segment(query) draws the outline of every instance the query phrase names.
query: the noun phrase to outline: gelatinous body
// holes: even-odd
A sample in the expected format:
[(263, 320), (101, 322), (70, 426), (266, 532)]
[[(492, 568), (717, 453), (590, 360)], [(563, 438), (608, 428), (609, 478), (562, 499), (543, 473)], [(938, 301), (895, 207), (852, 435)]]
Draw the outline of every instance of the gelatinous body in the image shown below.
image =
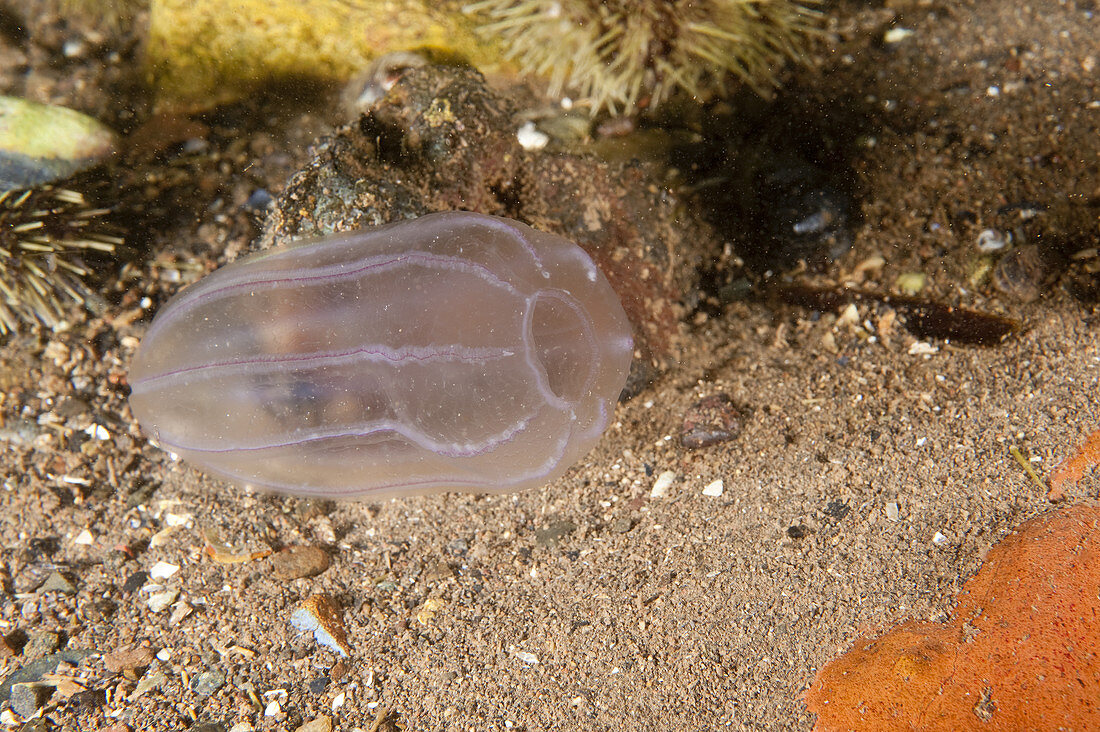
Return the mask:
[(451, 490), (501, 492), (536, 486), (555, 479), (592, 447), (605, 428), (628, 373), (633, 350), (629, 323), (613, 290), (585, 252), (567, 240), (506, 219), (464, 212), (449, 212), (261, 252), (220, 269), (175, 297), (155, 318), (130, 368), (131, 406), (144, 431), (163, 446), (215, 474), (240, 482), (296, 494), (341, 497), (366, 497)]

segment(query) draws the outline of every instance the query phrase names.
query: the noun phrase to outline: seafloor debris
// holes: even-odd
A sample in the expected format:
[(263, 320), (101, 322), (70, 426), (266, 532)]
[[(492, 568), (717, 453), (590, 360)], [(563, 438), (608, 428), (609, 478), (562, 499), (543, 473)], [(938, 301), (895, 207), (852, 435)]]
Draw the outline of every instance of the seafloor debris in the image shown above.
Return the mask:
[(316, 641), (342, 656), (349, 657), (350, 651), (346, 630), (341, 611), (334, 601), (325, 595), (315, 594), (306, 599), (291, 616), (290, 621), (294, 627), (304, 632), (312, 632)]
[(684, 416), (680, 436), (681, 445), (686, 448), (695, 449), (710, 446), (733, 439), (741, 432), (745, 415), (745, 411), (733, 403), (729, 396), (724, 393), (720, 393), (703, 398), (688, 408)]
[(821, 311), (835, 311), (848, 304), (859, 302), (872, 302), (890, 306), (896, 309), (902, 317), (900, 321), (908, 331), (919, 338), (937, 338), (970, 345), (995, 345), (1020, 330), (1020, 323), (1012, 319), (955, 306), (935, 302), (927, 299), (852, 289), (822, 289), (805, 286), (782, 286), (774, 290), (784, 302)]
[(1065, 459), (1053, 472), (1049, 480), (1050, 490), (1047, 498), (1052, 501), (1060, 500), (1063, 496), (1063, 488), (1066, 483), (1075, 483), (1083, 477), (1086, 470), (1100, 463), (1100, 430), (1096, 430), (1090, 434), (1073, 455)]
[(880, 638), (860, 638), (849, 652), (821, 667), (804, 698), (808, 708), (819, 716), (814, 730), (983, 729), (1100, 729), (1100, 626), (1095, 621), (1100, 605), (1096, 590), (1100, 582), (1100, 531), (1100, 503), (1090, 502), (1068, 507), (1028, 521), (990, 550), (979, 572), (966, 583), (947, 624), (908, 621)]

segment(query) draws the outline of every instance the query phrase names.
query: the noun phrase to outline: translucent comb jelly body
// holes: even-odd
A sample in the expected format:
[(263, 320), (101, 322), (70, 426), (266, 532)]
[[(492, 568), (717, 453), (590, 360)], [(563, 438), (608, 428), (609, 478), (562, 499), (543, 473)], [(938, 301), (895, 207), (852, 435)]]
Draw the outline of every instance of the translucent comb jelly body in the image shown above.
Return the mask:
[(223, 267), (173, 298), (155, 317), (130, 369), (131, 407), (144, 431), (162, 446), (210, 472), (238, 482), (301, 495), (362, 498), (452, 490), (502, 492), (540, 485), (558, 477), (593, 446), (607, 425), (626, 380), (632, 356), (631, 326), (615, 293), (588, 255), (574, 243), (508, 219), (463, 212), (448, 212), (260, 252)]

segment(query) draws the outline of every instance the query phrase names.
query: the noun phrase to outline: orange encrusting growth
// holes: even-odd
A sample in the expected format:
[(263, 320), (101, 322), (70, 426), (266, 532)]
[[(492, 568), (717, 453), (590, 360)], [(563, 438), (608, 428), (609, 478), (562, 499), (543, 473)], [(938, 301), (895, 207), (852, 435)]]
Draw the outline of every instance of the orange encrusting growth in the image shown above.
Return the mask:
[(1060, 500), (1063, 496), (1063, 487), (1067, 482), (1075, 483), (1083, 477), (1086, 470), (1100, 462), (1100, 430), (1096, 430), (1088, 436), (1085, 441), (1078, 449), (1076, 453), (1062, 462), (1051, 475), (1049, 482), (1050, 490), (1047, 498), (1052, 501)]
[(804, 697), (807, 707), (819, 716), (814, 730), (825, 732), (836, 730), (1073, 730), (1100, 729), (1100, 504), (1088, 501), (1026, 522), (991, 550), (981, 568), (964, 586), (951, 619), (943, 624), (908, 621), (879, 639), (859, 639), (851, 651), (822, 667)]

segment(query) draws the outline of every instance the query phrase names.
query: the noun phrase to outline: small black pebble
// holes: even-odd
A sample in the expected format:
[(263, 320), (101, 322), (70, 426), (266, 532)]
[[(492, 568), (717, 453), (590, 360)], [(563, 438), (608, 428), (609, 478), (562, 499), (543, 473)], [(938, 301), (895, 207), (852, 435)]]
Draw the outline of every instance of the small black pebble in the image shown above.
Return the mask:
[(148, 578), (147, 572), (140, 570), (130, 575), (125, 581), (122, 590), (124, 594), (130, 594), (138, 590), (145, 585)]
[(786, 532), (789, 538), (796, 540), (803, 538), (807, 533), (806, 527), (799, 525), (792, 525), (787, 528)]
[(329, 685), (330, 681), (329, 677), (318, 677), (310, 681), (308, 685), (310, 692), (317, 695), (323, 694)]
[(104, 705), (106, 701), (106, 693), (105, 689), (87, 689), (87, 690), (75, 693), (70, 698), (70, 703), (80, 711), (92, 710)]
[(839, 500), (832, 500), (827, 505), (824, 512), (829, 516), (838, 520), (843, 519), (849, 513), (850, 509), (847, 503)]

